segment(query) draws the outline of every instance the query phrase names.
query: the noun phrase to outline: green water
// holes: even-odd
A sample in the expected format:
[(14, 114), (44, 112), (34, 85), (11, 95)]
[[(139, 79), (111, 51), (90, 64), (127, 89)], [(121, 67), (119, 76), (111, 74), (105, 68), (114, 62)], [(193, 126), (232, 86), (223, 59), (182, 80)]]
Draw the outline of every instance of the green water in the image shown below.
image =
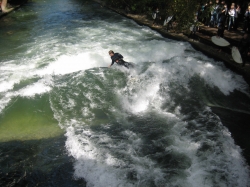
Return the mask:
[(39, 97), (35, 97), (31, 99), (23, 98), (17, 98), (1, 116), (0, 121), (1, 126), (0, 127), (0, 141), (3, 142), (17, 140), (23, 141), (26, 140), (36, 140), (56, 137), (62, 135), (64, 131), (57, 125), (57, 121), (54, 119), (52, 110), (50, 108), (48, 97), (48, 95)]

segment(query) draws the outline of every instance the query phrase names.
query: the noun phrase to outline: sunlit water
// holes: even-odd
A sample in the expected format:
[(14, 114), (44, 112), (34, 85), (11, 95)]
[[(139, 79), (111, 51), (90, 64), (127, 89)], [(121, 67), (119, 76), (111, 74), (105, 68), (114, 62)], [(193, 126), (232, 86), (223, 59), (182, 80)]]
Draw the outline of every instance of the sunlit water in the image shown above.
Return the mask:
[[(250, 184), (248, 167), (242, 155), (240, 147), (236, 145), (229, 131), (222, 123), (219, 117), (213, 113), (210, 107), (215, 106), (249, 114), (250, 105), (249, 88), (242, 77), (228, 70), (221, 62), (217, 62), (196, 51), (187, 43), (168, 40), (146, 27), (139, 26), (131, 20), (104, 9), (93, 3), (82, 3), (72, 0), (53, 1), (34, 1), (6, 18), (0, 24), (0, 74), (0, 105), (2, 133), (0, 141), (39, 139), (58, 136), (60, 132), (52, 127), (63, 129), (66, 139), (64, 143), (66, 152), (74, 158), (74, 172), (72, 176), (75, 180), (84, 179), (88, 186), (162, 186), (209, 187), (213, 186), (228, 187), (244, 187)], [(27, 132), (13, 136), (16, 126), (25, 116), (17, 114), (23, 110), (30, 115), (35, 109), (37, 114), (32, 114), (35, 121), (26, 120), (23, 125), (33, 130), (32, 124), (39, 122), (39, 127), (49, 123), (49, 130), (36, 131), (31, 135)], [(114, 65), (111, 69), (107, 68), (111, 61), (107, 52), (111, 49), (121, 53), (127, 62), (134, 62), (136, 68), (129, 70)], [(16, 119), (7, 124), (7, 118)], [(240, 97), (234, 98), (236, 92)], [(34, 104), (37, 108), (33, 109)]]

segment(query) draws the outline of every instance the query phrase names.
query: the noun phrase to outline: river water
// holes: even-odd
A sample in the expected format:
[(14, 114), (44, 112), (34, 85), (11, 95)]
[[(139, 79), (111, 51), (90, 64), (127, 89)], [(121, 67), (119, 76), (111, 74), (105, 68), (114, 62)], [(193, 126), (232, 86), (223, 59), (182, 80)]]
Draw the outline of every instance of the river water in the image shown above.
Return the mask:
[[(35, 186), (128, 186), (148, 186), (209, 187), (213, 186), (228, 187), (245, 187), (250, 185), (249, 170), (240, 147), (236, 144), (229, 131), (223, 124), (219, 116), (210, 109), (214, 107), (249, 115), (250, 103), (249, 87), (241, 76), (227, 69), (223, 64), (205, 56), (191, 47), (188, 43), (175, 41), (164, 38), (154, 31), (103, 8), (92, 2), (71, 0), (51, 1), (34, 0), (15, 12), (2, 19), (0, 23), (0, 144), (0, 185), (5, 186), (16, 184)], [(115, 65), (111, 68), (107, 68), (111, 61), (108, 53), (110, 49), (121, 53), (126, 61), (135, 63), (135, 68), (130, 70)]]

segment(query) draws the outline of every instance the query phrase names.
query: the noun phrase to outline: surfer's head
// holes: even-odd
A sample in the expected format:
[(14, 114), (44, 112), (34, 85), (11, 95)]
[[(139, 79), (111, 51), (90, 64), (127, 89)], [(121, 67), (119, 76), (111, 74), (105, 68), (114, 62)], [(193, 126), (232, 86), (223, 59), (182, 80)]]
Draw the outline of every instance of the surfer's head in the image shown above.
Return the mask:
[(110, 56), (113, 56), (114, 54), (113, 50), (110, 50), (109, 53)]

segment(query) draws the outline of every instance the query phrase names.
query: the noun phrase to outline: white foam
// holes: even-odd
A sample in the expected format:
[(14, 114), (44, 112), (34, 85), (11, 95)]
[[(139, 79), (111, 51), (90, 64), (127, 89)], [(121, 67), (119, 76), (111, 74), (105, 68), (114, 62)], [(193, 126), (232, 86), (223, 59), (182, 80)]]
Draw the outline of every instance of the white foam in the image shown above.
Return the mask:
[(75, 135), (74, 128), (70, 127), (67, 130), (66, 137), (67, 135), (66, 147), (70, 154), (76, 158), (77, 160), (75, 164), (75, 178), (84, 178), (87, 182), (87, 186), (94, 186), (98, 187), (105, 186), (133, 186), (120, 178), (122, 178), (120, 170), (112, 167), (120, 164), (115, 160), (112, 156), (107, 153), (106, 154), (96, 148), (88, 138), (92, 136), (92, 132), (88, 130), (84, 131), (80, 136)]
[(20, 96), (29, 97), (36, 96), (34, 95), (39, 95), (49, 92), (51, 89), (51, 87), (47, 86), (40, 82), (36, 82), (38, 83), (34, 83), (33, 85), (30, 85), (26, 87), (25, 88), (20, 90), (19, 93)]
[(71, 73), (83, 70), (86, 70), (95, 67), (99, 67), (104, 65), (103, 62), (105, 61), (101, 57), (93, 53), (81, 53), (83, 54), (79, 54), (70, 56), (64, 55), (60, 57), (56, 61), (51, 63), (46, 67), (40, 70), (38, 70), (34, 73), (41, 76), (47, 75), (62, 75)]

